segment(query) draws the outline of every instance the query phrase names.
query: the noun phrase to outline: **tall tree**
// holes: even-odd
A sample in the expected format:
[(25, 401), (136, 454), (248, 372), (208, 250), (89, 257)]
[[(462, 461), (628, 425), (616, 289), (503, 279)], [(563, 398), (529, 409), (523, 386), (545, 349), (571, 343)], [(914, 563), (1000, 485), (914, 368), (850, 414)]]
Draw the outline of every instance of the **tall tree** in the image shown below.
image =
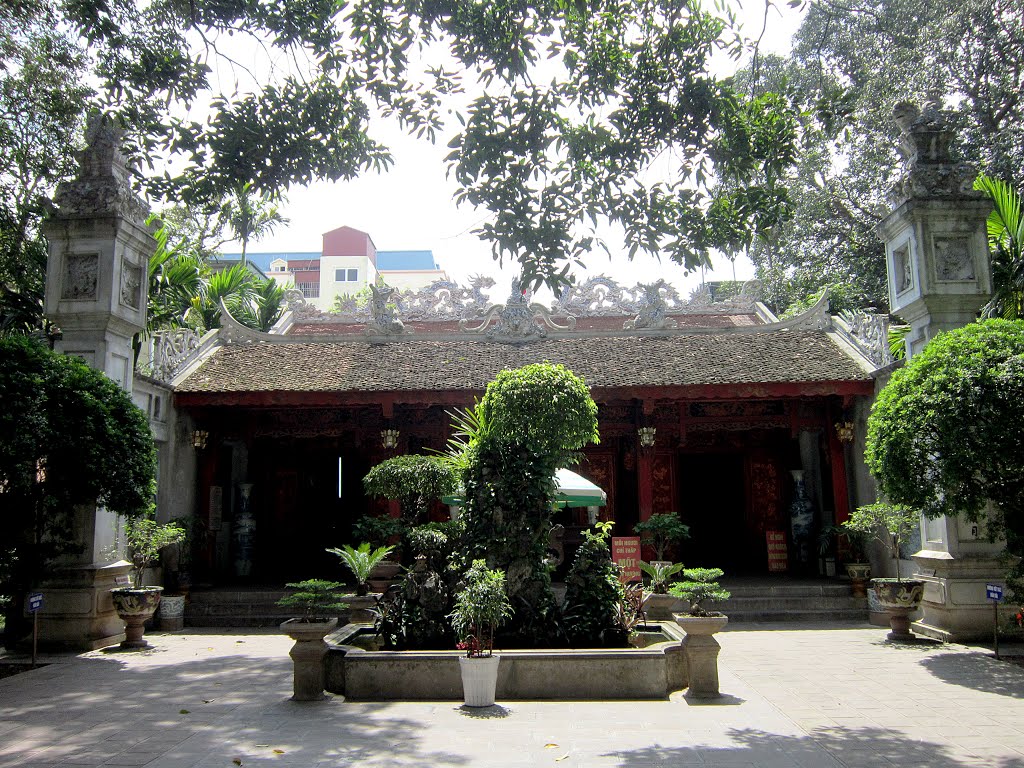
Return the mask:
[(762, 58), (745, 74), (744, 85), (752, 93), (776, 91), (788, 93), (802, 107), (805, 149), (786, 182), (794, 216), (769, 237), (753, 241), (751, 254), (760, 275), (768, 284), (775, 309), (782, 310), (831, 284), (841, 286), (839, 309), (860, 305), (887, 309), (883, 246), (873, 229), (887, 208), (886, 194), (901, 171), (898, 131), (891, 117), (896, 102), (942, 98), (961, 123), (959, 156), (1019, 187), (1024, 179), (1024, 103), (1024, 10), (1018, 3), (1001, 0), (859, 0), (849, 3), (824, 0), (810, 3), (787, 59)]
[(38, 229), (45, 212), (45, 202), (56, 186), (74, 167), (73, 148), (78, 141), (85, 102), (91, 91), (83, 85), (84, 57), (76, 44), (55, 27), (56, 18), (46, 5), (31, 3), (0, 8), (0, 332), (22, 331), (38, 326), (41, 316), (47, 246)]
[[(696, 0), (595, 0), (589, 3), (457, 0), (443, 5), (381, 0), (292, 0), (244, 3), (182, 3), (177, 0), (35, 0), (56, 3), (87, 48), (100, 84), (100, 107), (118, 116), (130, 133), (130, 151), (152, 168), (140, 179), (152, 196), (205, 206), (248, 184), (252, 194), (272, 196), (313, 179), (345, 180), (392, 163), (388, 150), (375, 138), (377, 122), (387, 119), (428, 140), (445, 139), (451, 148), (450, 173), (460, 186), (457, 201), (485, 212), (478, 234), (491, 243), (494, 257), (519, 259), (528, 283), (562, 284), (571, 264), (597, 247), (598, 222), (618, 224), (630, 253), (658, 253), (694, 269), (705, 266), (725, 233), (742, 226), (775, 196), (757, 193), (758, 179), (748, 182), (744, 208), (725, 206), (716, 215), (730, 226), (707, 218), (713, 173), (741, 181), (751, 168), (771, 169), (790, 147), (752, 138), (759, 129), (754, 112), (776, 109), (777, 101), (751, 109), (729, 81), (711, 73), (712, 54), (742, 55), (742, 44), (728, 11), (715, 15)], [(775, 131), (776, 138), (788, 143), (789, 131)]]

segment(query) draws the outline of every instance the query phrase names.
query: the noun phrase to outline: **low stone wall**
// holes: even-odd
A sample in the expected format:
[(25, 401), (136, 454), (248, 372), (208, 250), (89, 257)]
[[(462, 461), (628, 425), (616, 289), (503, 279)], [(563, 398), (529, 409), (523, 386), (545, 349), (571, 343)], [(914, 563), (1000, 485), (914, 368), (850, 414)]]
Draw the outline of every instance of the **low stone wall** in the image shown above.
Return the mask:
[[(674, 623), (664, 623), (659, 626), (671, 640), (640, 649), (505, 650), (498, 653), (501, 658), (496, 697), (501, 700), (586, 699), (664, 699), (671, 693), (687, 686), (686, 662), (681, 644), (683, 632)], [(462, 700), (462, 687), (458, 661), (460, 651), (367, 651), (345, 643), (368, 624), (349, 624), (327, 638), (330, 648), (326, 661), (326, 689), (354, 700)]]

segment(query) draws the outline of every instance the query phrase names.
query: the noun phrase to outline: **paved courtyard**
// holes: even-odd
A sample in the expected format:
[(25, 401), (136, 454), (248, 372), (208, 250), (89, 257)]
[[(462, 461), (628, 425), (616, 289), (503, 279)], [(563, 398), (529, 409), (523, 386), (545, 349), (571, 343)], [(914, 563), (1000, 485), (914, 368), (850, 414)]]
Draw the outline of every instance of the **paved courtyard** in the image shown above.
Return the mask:
[(476, 714), (453, 703), (352, 703), (337, 697), (306, 705), (290, 701), (289, 639), (273, 633), (248, 630), (150, 634), (153, 649), (139, 653), (104, 652), (49, 658), (50, 665), (0, 681), (0, 766), (147, 766), (157, 768), (260, 766), (623, 766), (755, 766), (769, 768), (805, 768), (898, 766), (1024, 768), (1024, 668), (993, 660), (986, 650), (957, 645), (900, 647), (884, 644), (885, 631), (876, 627), (832, 628), (786, 625), (783, 629), (749, 625), (720, 634), (722, 700), (714, 704), (688, 702), (681, 694), (659, 702), (508, 702)]

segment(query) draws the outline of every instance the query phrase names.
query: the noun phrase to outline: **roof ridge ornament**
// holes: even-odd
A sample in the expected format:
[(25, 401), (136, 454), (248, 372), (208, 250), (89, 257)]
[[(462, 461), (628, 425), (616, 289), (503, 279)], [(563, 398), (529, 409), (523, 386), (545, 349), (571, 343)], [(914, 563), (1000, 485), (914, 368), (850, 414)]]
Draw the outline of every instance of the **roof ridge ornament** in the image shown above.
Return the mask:
[(369, 285), (372, 296), (370, 303), (370, 318), (366, 325), (365, 331), (366, 335), (383, 335), (388, 336), (405, 334), (406, 330), (405, 325), (397, 315), (395, 305), (391, 302), (397, 291), (396, 289), (385, 285), (379, 288), (374, 285)]
[[(478, 333), (486, 335), (488, 340), (505, 341), (522, 341), (533, 338), (546, 338), (548, 328), (555, 330), (574, 330), (576, 325), (576, 318), (568, 314), (566, 325), (561, 325), (555, 322), (551, 312), (539, 304), (530, 302), (531, 291), (523, 287), (521, 278), (517, 276), (512, 279), (510, 295), (505, 305), (492, 305), (480, 324), (470, 328), (466, 319), (459, 319), (459, 330), (468, 333)], [(497, 321), (493, 328), (486, 330), (496, 317)], [(538, 318), (542, 324), (537, 323)]]
[(650, 329), (654, 330), (673, 329), (677, 327), (676, 321), (667, 317), (668, 305), (662, 294), (662, 289), (671, 289), (664, 279), (660, 279), (656, 282), (649, 284), (638, 284), (638, 288), (643, 290), (642, 302), (637, 314), (633, 319), (627, 320), (623, 323), (623, 330), (631, 330)]

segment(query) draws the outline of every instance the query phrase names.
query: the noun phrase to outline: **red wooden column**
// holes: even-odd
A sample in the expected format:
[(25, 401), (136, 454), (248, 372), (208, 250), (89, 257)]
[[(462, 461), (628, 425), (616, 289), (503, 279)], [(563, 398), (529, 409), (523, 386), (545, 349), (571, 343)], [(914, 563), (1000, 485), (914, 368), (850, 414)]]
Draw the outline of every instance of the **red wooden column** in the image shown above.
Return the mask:
[[(849, 502), (849, 490), (847, 473), (846, 446), (839, 440), (835, 424), (836, 419), (830, 418), (825, 430), (828, 436), (828, 445), (829, 449), (835, 510), (835, 522), (838, 526), (848, 519), (850, 515)], [(830, 417), (835, 416), (833, 409), (829, 409)]]
[[(653, 467), (655, 446), (645, 447), (640, 445), (639, 434), (635, 433), (637, 444), (638, 501), (639, 521), (643, 522), (649, 519), (653, 511), (653, 499), (654, 495), (653, 482)], [(637, 422), (642, 425), (646, 423), (650, 426), (649, 417), (653, 414), (655, 402), (644, 399), (641, 403), (641, 417)]]
[(653, 508), (653, 470), (654, 448), (638, 447), (637, 463), (638, 481), (638, 497), (639, 517), (640, 523), (650, 518)]

